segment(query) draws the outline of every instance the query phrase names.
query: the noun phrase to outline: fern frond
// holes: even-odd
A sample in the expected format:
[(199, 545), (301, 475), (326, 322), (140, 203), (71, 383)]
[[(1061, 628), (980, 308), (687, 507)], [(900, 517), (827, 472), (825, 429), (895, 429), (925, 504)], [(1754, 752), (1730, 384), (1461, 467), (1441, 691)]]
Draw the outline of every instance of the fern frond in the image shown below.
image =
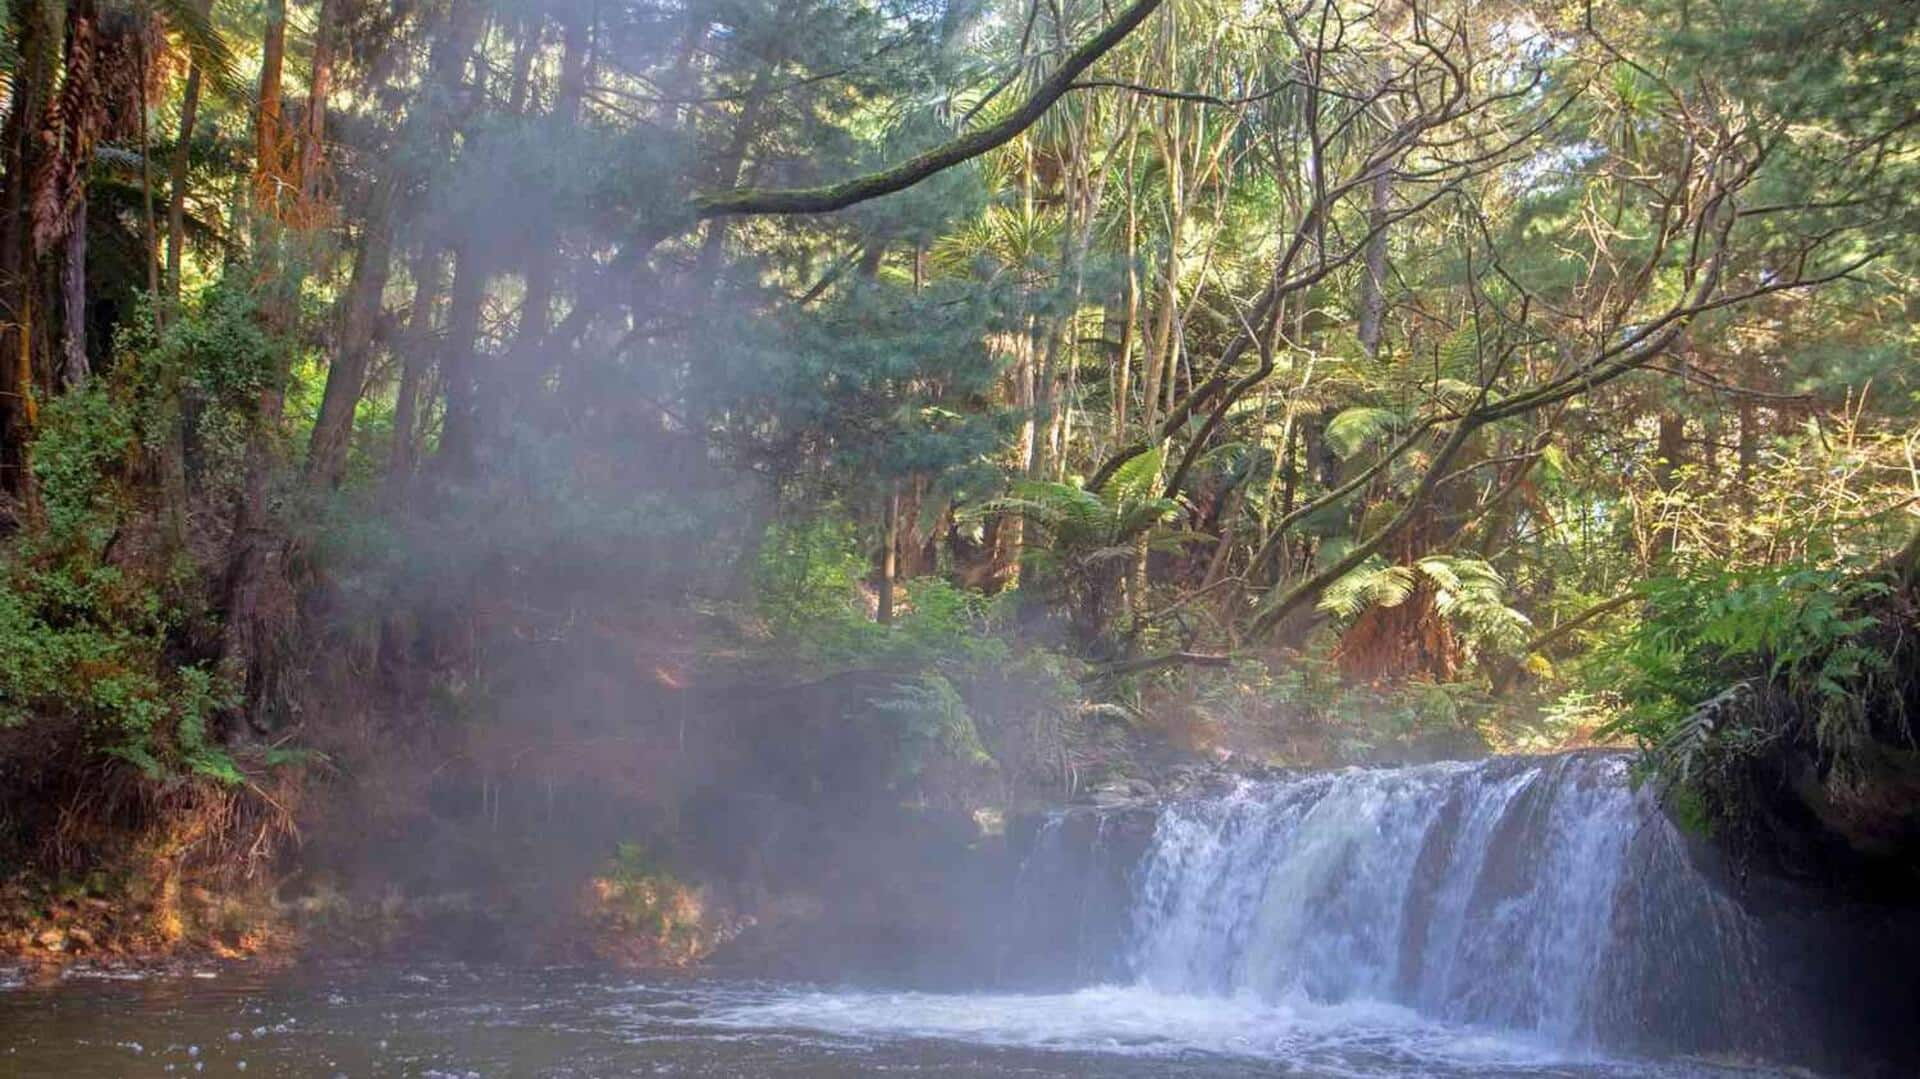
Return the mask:
[(1371, 407), (1354, 407), (1339, 413), (1328, 424), (1325, 435), (1328, 445), (1342, 458), (1352, 457), (1368, 444), (1383, 437), (1402, 426), (1404, 420), (1399, 414), (1387, 409)]
[(1129, 460), (1117, 468), (1100, 490), (1101, 497), (1113, 504), (1122, 506), (1151, 497), (1158, 483), (1164, 463), (1164, 446), (1158, 446)]

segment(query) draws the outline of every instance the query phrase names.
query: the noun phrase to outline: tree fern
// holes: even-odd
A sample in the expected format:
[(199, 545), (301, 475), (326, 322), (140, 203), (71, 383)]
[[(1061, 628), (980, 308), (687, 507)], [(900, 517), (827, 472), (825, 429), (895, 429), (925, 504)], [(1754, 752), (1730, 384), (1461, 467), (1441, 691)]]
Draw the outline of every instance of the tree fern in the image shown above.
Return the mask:
[(1373, 407), (1354, 407), (1337, 414), (1328, 424), (1325, 435), (1328, 444), (1342, 459), (1353, 456), (1370, 443), (1384, 437), (1401, 427), (1405, 421), (1400, 414), (1388, 409)]
[(1164, 462), (1164, 446), (1158, 446), (1129, 460), (1117, 468), (1101, 489), (1101, 497), (1113, 504), (1121, 505), (1149, 498), (1158, 484)]
[(1396, 607), (1410, 596), (1416, 584), (1413, 569), (1403, 566), (1390, 565), (1383, 559), (1375, 555), (1330, 585), (1320, 598), (1319, 609), (1342, 618), (1354, 618), (1369, 607)]
[(1411, 566), (1391, 565), (1376, 555), (1331, 585), (1321, 597), (1318, 609), (1343, 619), (1352, 619), (1371, 607), (1396, 607), (1408, 599), (1423, 578), (1433, 586), (1436, 612), (1460, 630), (1483, 651), (1513, 652), (1524, 646), (1531, 633), (1531, 623), (1526, 616), (1505, 603), (1505, 581), (1493, 567), (1482, 560), (1441, 556), (1424, 557)]

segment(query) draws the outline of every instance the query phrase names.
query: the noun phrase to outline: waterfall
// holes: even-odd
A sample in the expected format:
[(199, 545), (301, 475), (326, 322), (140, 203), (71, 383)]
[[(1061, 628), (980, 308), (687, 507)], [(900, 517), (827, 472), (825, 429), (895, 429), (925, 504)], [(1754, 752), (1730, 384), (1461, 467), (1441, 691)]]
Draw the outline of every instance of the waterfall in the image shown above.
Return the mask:
[(1155, 806), (1077, 807), (1032, 823), (1008, 911), (998, 926), (1000, 988), (1059, 990), (1099, 984), (1135, 988), (1162, 1000), (1219, 999), (1222, 1007), (1385, 1006), (1451, 1026), (1514, 1034), (1562, 1050), (1642, 1054), (1703, 1053), (1858, 1070), (1890, 1060), (1920, 1064), (1920, 1048), (1904, 1035), (1920, 1010), (1920, 918), (1908, 907), (1868, 903), (1789, 881), (1740, 877), (1709, 844), (1678, 831), (1648, 790), (1634, 788), (1624, 754), (1585, 751), (1560, 755), (1306, 773), (1278, 779), (1208, 779), (1208, 792)]
[(1632, 788), (1621, 756), (1585, 753), (1546, 758), (1453, 762), (1401, 769), (1353, 769), (1286, 780), (1244, 782), (1228, 794), (1167, 806), (1135, 874), (1128, 967), (1139, 982), (1159, 991), (1318, 1001), (1377, 1000), (1403, 1004), (1435, 1018), (1534, 1033), (1559, 1045), (1684, 1043), (1694, 1049), (1752, 1045), (1753, 1017), (1764, 1011), (1759, 940), (1751, 921), (1686, 855), (1684, 843), (1647, 795)]

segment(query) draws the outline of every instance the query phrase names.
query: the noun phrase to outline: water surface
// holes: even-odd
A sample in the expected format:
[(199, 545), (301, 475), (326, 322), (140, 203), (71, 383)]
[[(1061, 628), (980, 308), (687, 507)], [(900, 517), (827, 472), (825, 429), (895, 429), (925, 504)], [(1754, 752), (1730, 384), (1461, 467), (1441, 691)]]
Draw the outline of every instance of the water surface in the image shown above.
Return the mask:
[(1527, 1037), (1429, 1020), (1401, 1006), (1363, 1001), (1329, 1004), (1159, 993), (1142, 987), (1095, 987), (1064, 994), (943, 994), (858, 990), (708, 979), (645, 979), (570, 969), (513, 970), (474, 966), (391, 968), (316, 966), (276, 975), (229, 968), (131, 980), (70, 976), (50, 986), (0, 988), (0, 1075), (77, 1077), (194, 1075), (491, 1077), (498, 1076), (629, 1076), (735, 1077), (926, 1076), (1103, 1079), (1110, 1077), (1700, 1076), (1755, 1073), (1700, 1061), (1606, 1059), (1559, 1050)]

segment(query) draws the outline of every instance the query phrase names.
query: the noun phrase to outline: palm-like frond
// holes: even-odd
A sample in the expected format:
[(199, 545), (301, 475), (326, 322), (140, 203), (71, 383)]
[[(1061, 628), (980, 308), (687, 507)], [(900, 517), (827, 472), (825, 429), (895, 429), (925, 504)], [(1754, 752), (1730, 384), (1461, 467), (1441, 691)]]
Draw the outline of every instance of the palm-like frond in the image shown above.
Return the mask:
[(238, 62), (230, 45), (215, 26), (211, 11), (211, 0), (151, 0), (150, 10), (159, 16), (202, 73), (202, 77), (213, 91), (226, 100), (240, 102), (248, 99), (251, 93), (239, 74)]
[(1416, 583), (1414, 572), (1410, 567), (1390, 565), (1375, 555), (1330, 585), (1323, 594), (1318, 605), (1321, 610), (1343, 618), (1350, 618), (1371, 607), (1377, 606), (1388, 607), (1397, 606), (1410, 596)]
[(1403, 418), (1392, 410), (1374, 407), (1354, 407), (1337, 414), (1328, 424), (1325, 435), (1328, 444), (1342, 459), (1353, 456), (1370, 443), (1385, 436), (1404, 424)]
[(1099, 492), (1104, 500), (1120, 505), (1149, 498), (1158, 484), (1164, 461), (1164, 446), (1158, 446), (1129, 460), (1116, 469)]

